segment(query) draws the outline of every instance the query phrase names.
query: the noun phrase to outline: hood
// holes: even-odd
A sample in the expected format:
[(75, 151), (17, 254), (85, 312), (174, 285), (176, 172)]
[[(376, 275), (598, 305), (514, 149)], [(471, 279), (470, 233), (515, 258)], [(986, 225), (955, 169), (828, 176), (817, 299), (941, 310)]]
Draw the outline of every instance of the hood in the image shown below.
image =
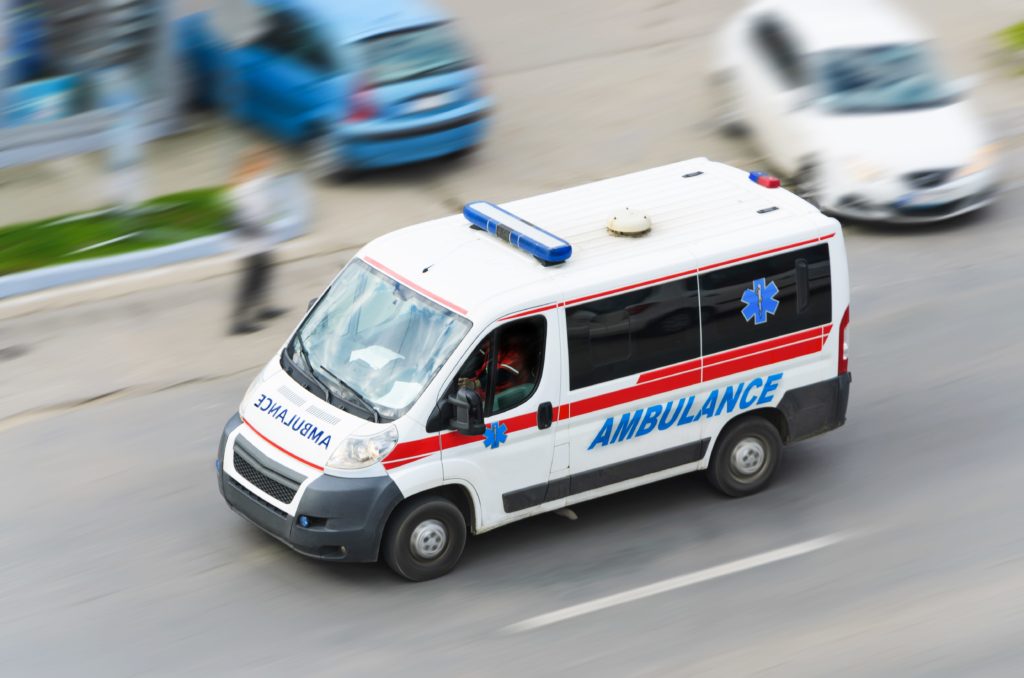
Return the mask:
[(266, 378), (261, 382), (259, 376), (249, 390), (240, 409), (242, 417), (263, 439), (259, 443), (266, 450), (268, 440), (275, 450), (303, 462), (306, 467), (324, 467), (330, 455), (344, 439), (362, 427), (374, 425), (366, 420), (335, 408), (307, 391), (282, 370), (275, 360), (265, 371)]
[(830, 150), (833, 162), (851, 158), (874, 165), (895, 174), (925, 170), (958, 168), (970, 164), (975, 155), (987, 141), (967, 102), (958, 102), (951, 105), (934, 108), (883, 113), (829, 114), (822, 115), (816, 128), (819, 139), (818, 147)]

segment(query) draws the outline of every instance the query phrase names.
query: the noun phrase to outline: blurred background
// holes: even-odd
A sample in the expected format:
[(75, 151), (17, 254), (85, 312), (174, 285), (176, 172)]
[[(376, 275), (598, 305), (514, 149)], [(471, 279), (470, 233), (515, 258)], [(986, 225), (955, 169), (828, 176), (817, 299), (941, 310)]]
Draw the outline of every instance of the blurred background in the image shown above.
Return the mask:
[[(260, 674), (593, 675), (1019, 675), (1024, 662), (1024, 536), (1020, 409), (1024, 179), (1024, 10), (1012, 0), (771, 0), (764, 2), (673, 0), (476, 0), (0, 0), (0, 455), (0, 675)], [(252, 377), (289, 334), (315, 296), (363, 243), (397, 228), (453, 213), (469, 200), (505, 201), (698, 156), (780, 175), (787, 186), (841, 219), (851, 260), (853, 395), (844, 429), (791, 447), (770, 491), (739, 501), (724, 500), (690, 475), (581, 505), (577, 521), (543, 515), (473, 539), (454, 575), (410, 586), (376, 565), (331, 566), (302, 559), (231, 514), (215, 491), (213, 464), (218, 435)], [(514, 625), (551, 611), (837, 532), (845, 539), (825, 550), (532, 630)], [(255, 173), (271, 177), (258, 247), (275, 265), (260, 278), (262, 298), (282, 314), (243, 323), (253, 248), (235, 233), (238, 188)]]

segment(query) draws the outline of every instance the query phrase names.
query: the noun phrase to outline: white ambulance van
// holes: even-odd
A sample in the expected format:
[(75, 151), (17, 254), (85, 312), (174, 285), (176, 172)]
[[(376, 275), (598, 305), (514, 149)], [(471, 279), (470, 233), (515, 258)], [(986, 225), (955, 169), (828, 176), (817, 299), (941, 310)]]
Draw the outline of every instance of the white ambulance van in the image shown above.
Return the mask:
[(699, 158), (501, 205), (474, 201), (459, 214), (399, 230), (372, 241), (349, 262), (312, 306), (297, 330), (254, 380), (222, 435), (217, 463), (219, 489), (234, 511), (302, 554), (326, 560), (357, 562), (384, 559), (399, 575), (420, 581), (449, 573), (461, 556), (468, 534), (484, 532), (517, 520), (687, 472), (705, 471), (712, 485), (731, 497), (762, 490), (779, 466), (782, 446), (844, 424), (850, 383), (845, 344), (850, 289), (840, 224), (780, 187), (777, 180)]

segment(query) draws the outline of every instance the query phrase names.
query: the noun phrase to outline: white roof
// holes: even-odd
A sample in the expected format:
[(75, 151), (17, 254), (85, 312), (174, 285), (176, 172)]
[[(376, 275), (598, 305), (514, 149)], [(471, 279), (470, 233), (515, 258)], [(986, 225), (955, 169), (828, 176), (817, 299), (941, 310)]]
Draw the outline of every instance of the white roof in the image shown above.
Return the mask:
[[(471, 229), (461, 214), (401, 229), (376, 239), (363, 248), (359, 256), (474, 320), (486, 321), (539, 306), (572, 301), (591, 294), (635, 284), (806, 241), (836, 232), (839, 224), (784, 188), (765, 188), (749, 180), (747, 172), (699, 158), (503, 204), (502, 208), (570, 242), (574, 252), (564, 264), (546, 267), (532, 257), (488, 233)], [(653, 225), (649, 234), (636, 238), (612, 236), (606, 228), (609, 217), (625, 206), (648, 214)]]
[(802, 51), (809, 53), (832, 49), (915, 43), (926, 40), (928, 36), (902, 10), (885, 0), (769, 0), (759, 6), (781, 16), (795, 32)]

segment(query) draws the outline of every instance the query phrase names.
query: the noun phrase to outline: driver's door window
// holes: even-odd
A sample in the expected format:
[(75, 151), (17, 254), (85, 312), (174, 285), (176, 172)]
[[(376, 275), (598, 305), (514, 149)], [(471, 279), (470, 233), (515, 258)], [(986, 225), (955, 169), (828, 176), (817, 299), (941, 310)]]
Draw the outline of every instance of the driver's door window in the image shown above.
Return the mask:
[(540, 381), (544, 359), (543, 350), (546, 338), (546, 323), (543, 317), (535, 317), (512, 322), (497, 328), (481, 341), (458, 372), (452, 389), (469, 388), (477, 392), (484, 404), (484, 412), (487, 417), (510, 410), (528, 401), (535, 391)]

